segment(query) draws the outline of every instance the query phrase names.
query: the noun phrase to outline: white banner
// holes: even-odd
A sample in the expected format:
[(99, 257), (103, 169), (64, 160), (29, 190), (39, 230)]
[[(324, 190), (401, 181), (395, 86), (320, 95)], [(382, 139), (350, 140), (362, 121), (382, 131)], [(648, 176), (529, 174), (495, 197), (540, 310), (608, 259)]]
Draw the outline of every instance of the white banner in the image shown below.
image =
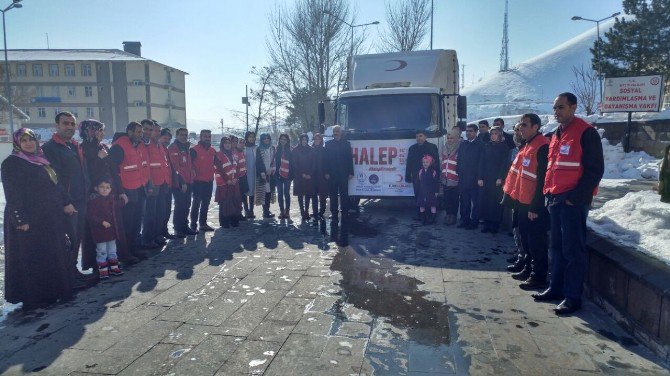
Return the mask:
[(602, 112), (659, 112), (662, 94), (663, 80), (662, 75), (654, 75), (652, 76), (626, 77), (606, 78), (604, 82)]
[(412, 183), (405, 183), (405, 176), (406, 160), (409, 147), (416, 143), (416, 139), (401, 139), (399, 140), (359, 140), (351, 141), (354, 164), (354, 178), (349, 181), (349, 194), (357, 196), (414, 196)]

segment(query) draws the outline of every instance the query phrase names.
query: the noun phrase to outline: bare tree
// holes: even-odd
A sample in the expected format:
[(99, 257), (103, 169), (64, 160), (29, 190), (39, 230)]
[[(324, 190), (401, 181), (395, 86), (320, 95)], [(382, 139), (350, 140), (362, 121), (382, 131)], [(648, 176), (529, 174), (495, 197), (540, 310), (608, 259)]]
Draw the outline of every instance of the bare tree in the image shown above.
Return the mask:
[(578, 99), (579, 104), (582, 109), (588, 116), (595, 112), (595, 108), (597, 96), (598, 79), (597, 74), (593, 69), (584, 67), (582, 63), (580, 66), (573, 66), (572, 69), (575, 79), (571, 84), (573, 90)]
[[(250, 115), (252, 123), (255, 123), (254, 130), (257, 135), (262, 122), (269, 118), (272, 108), (268, 96), (272, 89), (272, 84), (277, 68), (272, 66), (256, 67), (254, 65), (249, 73), (254, 76), (255, 82), (255, 87), (250, 88), (249, 93), (249, 106), (251, 110)], [(239, 120), (244, 123), (246, 122), (246, 111), (231, 110), (232, 115)]]
[(417, 50), (427, 33), (430, 19), (430, 5), (429, 0), (395, 0), (395, 3), (387, 3), (386, 8), (387, 32), (381, 37), (383, 49), (389, 52), (402, 51), (410, 51)]
[[(297, 0), (291, 9), (286, 6), (278, 6), (269, 18), (271, 34), (267, 42), (271, 63), (277, 70), (272, 83), (289, 113), (286, 120), (288, 126), (296, 126), (304, 130), (311, 130), (317, 120), (317, 103), (321, 100), (327, 99), (337, 86), (339, 77), (345, 69), (350, 46), (349, 28), (341, 21), (351, 19), (348, 2), (344, 0)], [(355, 52), (360, 46), (363, 39), (363, 33), (358, 33), (358, 37), (353, 42)]]

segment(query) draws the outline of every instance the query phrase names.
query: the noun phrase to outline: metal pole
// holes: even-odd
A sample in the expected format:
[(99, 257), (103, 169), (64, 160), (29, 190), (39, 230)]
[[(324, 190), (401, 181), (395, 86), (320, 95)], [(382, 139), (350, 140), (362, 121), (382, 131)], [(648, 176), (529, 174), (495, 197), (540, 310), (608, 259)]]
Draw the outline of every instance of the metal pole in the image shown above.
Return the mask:
[(601, 53), (600, 47), (601, 43), (599, 29), (599, 25), (600, 21), (596, 21), (597, 27), (597, 45), (598, 63), (598, 67), (599, 89), (599, 99), (601, 104), (602, 102), (603, 88), (602, 83), (603, 85), (602, 78)]
[(6, 90), (6, 94), (8, 102), (8, 110), (9, 122), (11, 134), (15, 133), (14, 132), (13, 117), (13, 110), (11, 93), (10, 80), (9, 76), (10, 74), (9, 70), (8, 57), (7, 45), (6, 36), (5, 15), (5, 11), (2, 11), (3, 25), (4, 54), (5, 64), (5, 74)]
[(348, 56), (353, 56), (353, 52), (354, 36), (354, 30), (353, 23), (352, 25), (348, 25), (350, 26), (351, 34), (350, 55)]
[(434, 49), (433, 48), (433, 20), (434, 6), (434, 2), (435, 1), (431, 0), (431, 17), (430, 36), (430, 50)]
[(631, 140), (632, 116), (632, 112), (629, 111), (628, 114), (627, 126), (626, 141), (624, 145), (624, 152), (627, 153), (631, 151), (631, 144), (630, 146)]
[(245, 85), (246, 106), (246, 130), (248, 133), (249, 129), (249, 115), (248, 110), (249, 106), (248, 93), (248, 85)]

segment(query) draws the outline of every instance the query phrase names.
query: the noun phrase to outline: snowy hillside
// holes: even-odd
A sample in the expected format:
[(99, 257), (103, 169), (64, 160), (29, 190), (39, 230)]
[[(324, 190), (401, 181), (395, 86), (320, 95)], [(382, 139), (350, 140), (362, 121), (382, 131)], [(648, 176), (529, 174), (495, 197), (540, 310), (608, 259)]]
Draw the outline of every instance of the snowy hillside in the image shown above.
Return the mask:
[[(473, 85), (465, 87), (460, 93), (468, 97), (468, 119), (475, 119), (532, 112), (547, 114), (551, 112), (552, 103), (557, 93), (571, 91), (571, 83), (575, 79), (571, 68), (582, 64), (586, 67), (590, 66), (591, 55), (589, 48), (593, 46), (597, 36), (595, 27), (570, 40), (520, 64), (507, 72), (499, 72)], [(613, 25), (613, 21), (609, 21), (602, 24), (602, 30), (606, 30)]]

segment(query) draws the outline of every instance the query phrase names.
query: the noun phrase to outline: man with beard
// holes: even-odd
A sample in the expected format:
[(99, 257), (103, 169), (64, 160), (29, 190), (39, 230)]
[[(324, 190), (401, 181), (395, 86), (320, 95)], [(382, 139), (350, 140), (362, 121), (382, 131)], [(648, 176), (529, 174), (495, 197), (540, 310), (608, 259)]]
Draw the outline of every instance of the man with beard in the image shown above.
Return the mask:
[[(418, 174), (422, 167), (422, 160), (425, 155), (432, 157), (432, 167), (437, 170), (439, 166), (439, 154), (437, 146), (427, 141), (426, 135), (423, 130), (418, 130), (415, 135), (416, 139), (416, 144), (410, 146), (408, 150), (405, 174), (405, 182), (413, 184), (413, 189), (416, 200), (418, 197)], [(420, 220), (420, 215), (418, 205), (417, 207), (414, 220)]]
[(72, 139), (76, 128), (76, 120), (73, 114), (69, 112), (61, 112), (56, 115), (56, 132), (51, 139), (42, 146), (46, 158), (58, 176), (58, 187), (65, 199), (64, 205), (64, 212), (68, 219), (67, 233), (71, 243), (70, 253), (72, 271), (74, 279), (73, 288), (83, 288), (90, 279), (85, 275), (79, 272), (76, 267), (82, 239), (84, 233), (86, 216), (86, 208), (89, 186), (84, 157), (78, 143)]
[(175, 178), (173, 184), (173, 194), (175, 203), (173, 217), (173, 227), (177, 237), (184, 237), (188, 235), (194, 235), (199, 232), (190, 229), (188, 225), (188, 217), (191, 204), (192, 188), (194, 173), (190, 152), (190, 144), (188, 141), (188, 130), (185, 128), (179, 128), (176, 132), (176, 140), (168, 147), (168, 152), (175, 174)]
[(142, 222), (142, 216), (146, 199), (147, 185), (149, 181), (149, 169), (146, 146), (142, 140), (142, 124), (135, 122), (130, 122), (126, 128), (126, 132), (115, 140), (109, 152), (109, 159), (117, 174), (112, 177), (115, 182), (114, 186), (121, 187), (121, 198), (127, 203), (123, 208), (123, 222), (129, 254), (141, 259), (146, 259), (147, 255), (139, 250), (140, 233)]
[(216, 150), (211, 147), (211, 130), (201, 130), (199, 143), (190, 149), (190, 153), (195, 174), (193, 185), (193, 198), (190, 216), (190, 227), (192, 231), (197, 231), (199, 223), (199, 230), (202, 232), (215, 231), (212, 227), (207, 224), (207, 215), (213, 192), (214, 170)]

